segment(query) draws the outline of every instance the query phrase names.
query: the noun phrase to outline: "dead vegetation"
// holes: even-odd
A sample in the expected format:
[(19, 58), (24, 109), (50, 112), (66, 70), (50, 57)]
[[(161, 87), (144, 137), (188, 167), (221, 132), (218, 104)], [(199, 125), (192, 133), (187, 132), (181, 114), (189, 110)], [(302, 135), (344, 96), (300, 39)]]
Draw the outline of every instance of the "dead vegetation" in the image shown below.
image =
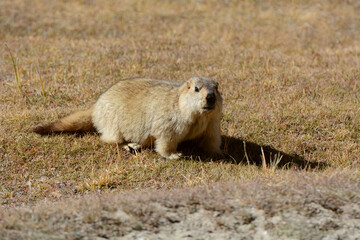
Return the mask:
[[(324, 177), (342, 169), (352, 169), (352, 180), (357, 181), (359, 176), (360, 68), (360, 6), (357, 1), (188, 1), (55, 1), (45, 0), (37, 1), (0, 1), (0, 203), (4, 208), (37, 203), (40, 199), (55, 200), (96, 192), (102, 193), (127, 190), (168, 189), (212, 184), (221, 181), (246, 182), (252, 179), (269, 179), (280, 182), (284, 175), (301, 170), (313, 176)], [(79, 109), (84, 109), (96, 100), (99, 94), (121, 78), (144, 76), (154, 78), (182, 81), (194, 75), (217, 76), (224, 99), (224, 113), (222, 121), (223, 148), (228, 157), (213, 160), (196, 152), (191, 145), (183, 145), (183, 151), (191, 155), (180, 160), (165, 161), (149, 148), (135, 155), (101, 143), (97, 134), (38, 136), (29, 130), (39, 122), (49, 122)], [(334, 188), (335, 194), (342, 189)]]

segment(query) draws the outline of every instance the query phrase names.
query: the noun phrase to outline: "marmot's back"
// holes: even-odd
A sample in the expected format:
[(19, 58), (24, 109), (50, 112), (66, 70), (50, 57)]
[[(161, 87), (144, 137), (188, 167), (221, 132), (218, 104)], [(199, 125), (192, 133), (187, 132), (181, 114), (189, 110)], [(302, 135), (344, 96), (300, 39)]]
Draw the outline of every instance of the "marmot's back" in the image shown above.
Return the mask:
[(105, 101), (116, 106), (127, 108), (126, 109), (125, 113), (129, 113), (132, 114), (134, 109), (138, 113), (140, 109), (145, 110), (150, 107), (155, 106), (159, 109), (158, 103), (164, 103), (165, 99), (168, 103), (169, 100), (178, 98), (177, 94), (177, 90), (181, 84), (174, 82), (140, 78), (138, 79), (134, 79), (124, 80), (120, 81), (111, 87), (104, 93), (100, 96), (98, 101)]
[[(110, 142), (119, 141), (119, 136), (114, 136), (116, 132), (121, 132), (121, 138), (127, 141), (144, 143), (150, 136), (153, 125), (157, 118), (171, 118), (175, 113), (178, 100), (178, 88), (179, 84), (165, 81), (146, 79), (133, 79), (121, 81), (114, 85), (101, 95), (95, 105), (93, 113), (93, 122), (98, 131), (105, 135), (110, 135)], [(104, 141), (109, 141), (107, 137)]]

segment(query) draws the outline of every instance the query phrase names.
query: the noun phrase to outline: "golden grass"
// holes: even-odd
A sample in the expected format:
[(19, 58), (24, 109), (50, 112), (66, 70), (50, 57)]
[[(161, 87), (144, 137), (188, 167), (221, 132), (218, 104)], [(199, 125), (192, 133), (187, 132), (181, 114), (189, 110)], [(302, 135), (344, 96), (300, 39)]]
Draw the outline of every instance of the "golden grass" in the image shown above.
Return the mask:
[[(194, 1), (34, 1), (0, 1), (0, 50), (0, 198), (3, 205), (27, 203), (46, 198), (55, 199), (89, 191), (101, 191), (153, 188), (168, 188), (197, 185), (226, 180), (240, 181), (260, 177), (280, 178), (286, 170), (282, 164), (300, 161), (308, 169), (326, 175), (338, 168), (351, 168), (359, 171), (360, 100), (360, 20), (358, 3), (349, 1)], [(133, 155), (101, 143), (97, 135), (60, 135), (41, 137), (29, 131), (39, 122), (48, 122), (92, 104), (101, 92), (121, 78), (141, 76), (179, 81), (183, 81), (194, 75), (217, 76), (225, 103), (222, 124), (225, 152), (232, 155), (225, 159), (213, 160), (205, 158), (190, 157), (174, 161), (160, 160), (157, 154), (149, 150)], [(325, 170), (314, 169), (309, 162), (326, 165)], [(11, 51), (11, 57), (5, 43)]]

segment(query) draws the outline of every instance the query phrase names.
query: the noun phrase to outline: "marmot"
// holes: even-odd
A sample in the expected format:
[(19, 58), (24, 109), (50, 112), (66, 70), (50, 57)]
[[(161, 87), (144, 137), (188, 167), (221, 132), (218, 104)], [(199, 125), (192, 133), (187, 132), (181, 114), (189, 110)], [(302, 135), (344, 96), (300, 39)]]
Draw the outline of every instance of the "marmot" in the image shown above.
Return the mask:
[(101, 134), (101, 140), (107, 143), (113, 143), (134, 148), (155, 144), (155, 149), (161, 156), (172, 159), (180, 158), (181, 154), (177, 152), (177, 147), (180, 142), (193, 139), (198, 139), (199, 147), (206, 152), (221, 153), (220, 147), (221, 141), (220, 123), (222, 108), (222, 98), (218, 88), (218, 83), (205, 77), (193, 77), (182, 84), (169, 81), (140, 78), (121, 80), (104, 92), (90, 109), (77, 112), (50, 124), (36, 127), (32, 131), (42, 135), (57, 132), (89, 131), (94, 129)]

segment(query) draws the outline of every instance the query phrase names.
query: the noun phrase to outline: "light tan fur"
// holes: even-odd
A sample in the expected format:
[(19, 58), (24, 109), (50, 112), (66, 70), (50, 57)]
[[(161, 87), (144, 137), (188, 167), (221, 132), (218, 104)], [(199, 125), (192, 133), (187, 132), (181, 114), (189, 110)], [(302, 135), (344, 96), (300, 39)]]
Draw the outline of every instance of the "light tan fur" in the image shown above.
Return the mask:
[(217, 89), (217, 83), (205, 77), (194, 77), (182, 84), (175, 82), (141, 78), (135, 79), (123, 80), (114, 85), (101, 95), (97, 101), (89, 110), (78, 112), (51, 124), (35, 128), (34, 131), (40, 134), (45, 134), (60, 131), (69, 131), (90, 130), (92, 126), (101, 134), (101, 140), (108, 143), (127, 144), (131, 146), (148, 146), (154, 144), (157, 152), (165, 158), (178, 158), (181, 154), (176, 152), (179, 143), (187, 140), (198, 139), (199, 146), (205, 151), (215, 153), (220, 153), (221, 138), (220, 127), (220, 122), (222, 107), (222, 98)]
[(34, 128), (33, 131), (39, 134), (44, 135), (55, 132), (71, 132), (90, 131), (95, 130), (95, 129), (92, 122), (92, 118), (93, 106), (89, 109), (84, 111), (80, 111), (76, 112), (57, 121), (46, 125), (41, 125)]

